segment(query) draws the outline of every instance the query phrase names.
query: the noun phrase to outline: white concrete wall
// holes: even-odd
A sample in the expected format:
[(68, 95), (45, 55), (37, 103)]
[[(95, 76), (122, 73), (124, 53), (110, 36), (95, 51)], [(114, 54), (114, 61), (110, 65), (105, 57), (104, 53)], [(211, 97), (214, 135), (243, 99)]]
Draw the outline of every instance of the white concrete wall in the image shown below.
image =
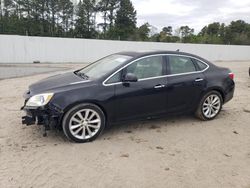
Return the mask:
[(131, 42), (115, 41), (99, 40), (77, 39), (56, 38), (42, 37), (11, 36), (11, 35), (0, 35), (0, 63), (30, 63), (36, 60), (43, 62), (91, 62), (109, 54), (122, 51), (167, 50), (174, 50), (179, 49), (184, 52), (192, 53), (203, 57), (209, 60), (214, 61), (222, 60), (226, 61), (243, 60), (250, 60), (250, 46), (216, 45), (192, 44), (161, 43), (149, 42)]

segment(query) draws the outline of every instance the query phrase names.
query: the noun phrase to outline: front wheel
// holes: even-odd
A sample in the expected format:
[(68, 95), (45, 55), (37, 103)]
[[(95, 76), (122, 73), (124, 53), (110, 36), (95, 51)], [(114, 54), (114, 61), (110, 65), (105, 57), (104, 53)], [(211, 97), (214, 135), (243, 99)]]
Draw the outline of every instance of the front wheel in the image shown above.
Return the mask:
[(105, 126), (105, 116), (101, 109), (97, 106), (92, 104), (81, 104), (74, 107), (67, 112), (64, 117), (62, 123), (63, 131), (69, 140), (79, 143), (83, 143), (92, 141), (96, 139), (100, 134), (103, 130)]
[(200, 103), (195, 114), (198, 118), (205, 121), (207, 120), (211, 120), (213, 119), (220, 113), (223, 103), (222, 97), (220, 93), (216, 91), (212, 91), (210, 92), (209, 92), (202, 98)]

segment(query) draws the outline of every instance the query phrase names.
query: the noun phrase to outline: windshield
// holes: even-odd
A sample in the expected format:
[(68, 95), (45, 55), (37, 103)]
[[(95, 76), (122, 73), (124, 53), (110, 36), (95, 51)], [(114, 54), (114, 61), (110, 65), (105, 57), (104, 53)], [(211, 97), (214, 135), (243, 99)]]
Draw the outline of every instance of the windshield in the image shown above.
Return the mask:
[(132, 57), (130, 56), (115, 54), (113, 55), (111, 55), (99, 60), (94, 63), (90, 65), (85, 68), (81, 69), (80, 71), (76, 72), (79, 75), (85, 75), (82, 77), (86, 78), (95, 79), (100, 78), (112, 70), (118, 67), (124, 63), (126, 61), (130, 59), (132, 59)]

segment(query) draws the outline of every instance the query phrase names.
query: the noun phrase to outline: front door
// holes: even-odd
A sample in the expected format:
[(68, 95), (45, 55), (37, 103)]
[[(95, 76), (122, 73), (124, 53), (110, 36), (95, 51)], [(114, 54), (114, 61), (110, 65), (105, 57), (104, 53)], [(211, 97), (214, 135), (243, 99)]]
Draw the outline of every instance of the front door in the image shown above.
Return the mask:
[(137, 82), (125, 83), (117, 84), (115, 87), (115, 96), (116, 100), (115, 105), (116, 120), (120, 121), (139, 118), (146, 117), (150, 117), (154, 115), (161, 114), (166, 112), (166, 104), (167, 100), (166, 91), (166, 82), (167, 78), (165, 77), (166, 71), (166, 65), (163, 56), (153, 56), (149, 57), (146, 57), (136, 61), (128, 66), (122, 70), (122, 76), (128, 73), (132, 73), (137, 76), (138, 80)]

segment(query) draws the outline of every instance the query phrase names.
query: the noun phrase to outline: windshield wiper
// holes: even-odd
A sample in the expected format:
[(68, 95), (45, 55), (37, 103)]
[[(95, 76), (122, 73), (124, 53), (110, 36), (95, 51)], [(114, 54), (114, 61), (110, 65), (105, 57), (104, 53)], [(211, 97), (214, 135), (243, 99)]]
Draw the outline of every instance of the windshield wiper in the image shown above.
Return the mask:
[(76, 75), (84, 79), (87, 79), (88, 81), (89, 77), (89, 76), (84, 73), (80, 72), (81, 71), (77, 71), (73, 73), (77, 74)]

